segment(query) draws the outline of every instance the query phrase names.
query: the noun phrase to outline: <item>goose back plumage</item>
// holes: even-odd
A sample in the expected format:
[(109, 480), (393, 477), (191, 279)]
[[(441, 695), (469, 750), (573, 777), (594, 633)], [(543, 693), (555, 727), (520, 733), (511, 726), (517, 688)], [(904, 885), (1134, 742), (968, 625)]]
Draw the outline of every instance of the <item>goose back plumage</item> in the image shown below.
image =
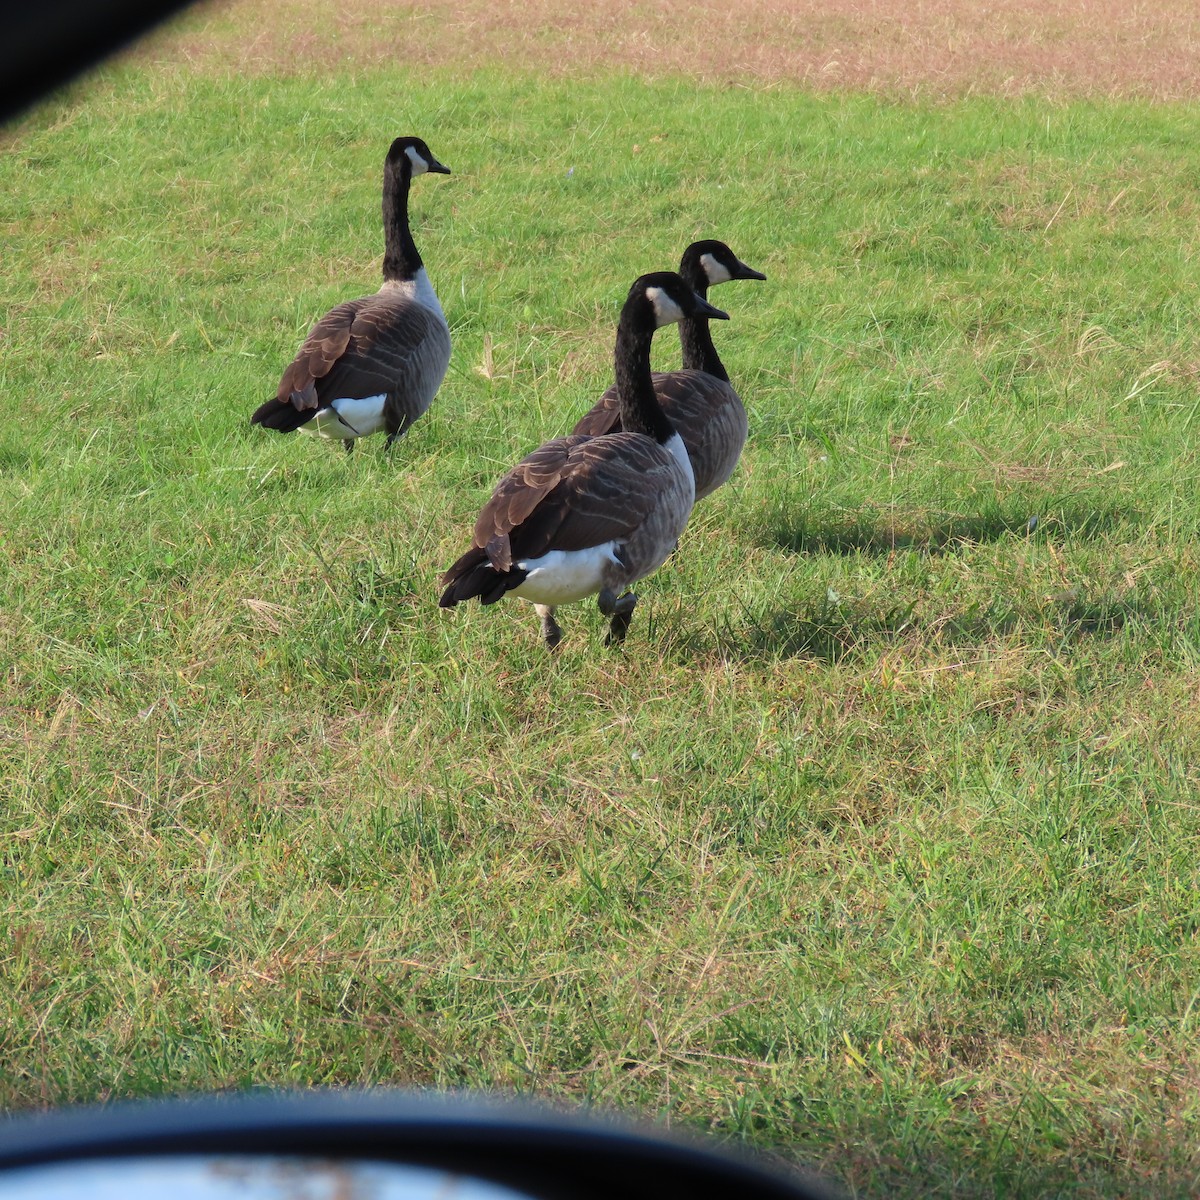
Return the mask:
[(399, 436), (428, 409), (444, 376), (450, 355), (450, 335), (444, 319), (423, 305), (414, 303), (411, 294), (400, 288), (384, 287), (377, 294), (341, 303), (317, 322), (282, 377), (275, 400), (265, 405), (259, 423), (273, 429), (298, 428), (338, 401), (380, 397), (379, 414), (385, 428)]
[[(742, 401), (729, 382), (696, 370), (678, 370), (670, 372), (653, 372), (652, 378), (656, 394), (683, 441), (694, 471), (697, 501), (709, 495), (728, 480), (735, 470), (748, 435), (748, 417)], [(571, 431), (576, 435), (596, 436), (619, 431), (622, 427), (620, 409), (615, 390), (611, 387)]]
[[(694, 488), (676, 456), (642, 434), (622, 433), (602, 438), (570, 436), (544, 444), (520, 462), (499, 483), (475, 523), (474, 544), (445, 574), (446, 589), (441, 602), (445, 608), (478, 594), (484, 604), (493, 603), (509, 591), (537, 603), (562, 605), (605, 588), (620, 589), (654, 572), (666, 558), (686, 524), (694, 498)], [(600, 549), (562, 588), (537, 578), (540, 563), (550, 555), (579, 553)]]
[[(679, 322), (684, 369), (652, 373), (653, 386), (661, 406), (684, 442), (694, 470), (697, 501), (709, 495), (732, 476), (748, 436), (748, 419), (742, 400), (732, 385), (709, 334), (707, 317), (697, 316)], [(702, 297), (710, 285), (735, 279), (762, 279), (766, 277), (740, 261), (724, 243), (708, 240), (690, 244), (682, 257), (679, 274)], [(616, 387), (610, 387), (574, 427), (571, 433), (598, 437), (623, 428)]]

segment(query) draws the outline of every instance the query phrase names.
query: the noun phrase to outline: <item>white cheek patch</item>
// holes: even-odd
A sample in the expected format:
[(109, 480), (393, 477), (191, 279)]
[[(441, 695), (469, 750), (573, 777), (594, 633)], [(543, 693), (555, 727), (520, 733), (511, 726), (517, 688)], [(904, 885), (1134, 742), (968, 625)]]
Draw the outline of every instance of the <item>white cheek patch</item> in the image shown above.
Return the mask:
[(711, 254), (707, 253), (701, 257), (700, 261), (710, 284), (714, 285), (732, 280), (733, 276), (729, 269)]
[(417, 151), (413, 146), (407, 146), (405, 152), (412, 165), (412, 172), (413, 176), (428, 172), (428, 163)]
[(654, 309), (657, 325), (661, 326), (682, 321), (685, 315), (681, 307), (665, 292), (660, 288), (651, 286), (646, 289), (646, 295)]

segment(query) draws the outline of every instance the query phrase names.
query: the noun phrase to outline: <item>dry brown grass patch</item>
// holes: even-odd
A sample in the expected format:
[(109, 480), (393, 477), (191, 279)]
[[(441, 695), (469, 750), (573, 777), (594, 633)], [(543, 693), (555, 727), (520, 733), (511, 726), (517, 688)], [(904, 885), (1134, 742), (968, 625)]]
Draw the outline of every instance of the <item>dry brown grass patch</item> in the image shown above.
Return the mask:
[(547, 0), (384, 0), (348, 0), (334, 7), (325, 0), (236, 0), (228, 5), (210, 5), (139, 52), (159, 59), (223, 63), (235, 71), (321, 72), (350, 66), (422, 65), (478, 68), (500, 64), (552, 75), (620, 70), (655, 76), (681, 74), (709, 83), (740, 85), (797, 84), (818, 89), (959, 95), (966, 93), (1137, 96), (1164, 100), (1192, 98), (1200, 86), (1200, 7), (1189, 0), (1126, 4), (1113, 0), (995, 0), (984, 8), (970, 0), (746, 0), (738, 4), (698, 0), (687, 11), (637, 0), (618, 0), (606, 5), (563, 4)]

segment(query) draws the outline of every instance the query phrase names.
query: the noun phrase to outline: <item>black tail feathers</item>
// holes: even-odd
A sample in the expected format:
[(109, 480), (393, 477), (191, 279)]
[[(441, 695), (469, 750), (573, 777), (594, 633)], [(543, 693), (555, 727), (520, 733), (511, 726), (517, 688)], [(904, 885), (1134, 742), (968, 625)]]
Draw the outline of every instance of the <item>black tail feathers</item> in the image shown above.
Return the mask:
[(311, 419), (316, 414), (314, 409), (299, 410), (289, 402), (282, 402), (277, 399), (271, 399), (260, 406), (251, 416), (251, 423), (269, 429), (283, 433), (292, 432)]
[(454, 563), (444, 574), (443, 583), (447, 585), (439, 601), (440, 607), (448, 608), (477, 596), (484, 605), (495, 603), (509, 591), (519, 586), (526, 579), (527, 571), (515, 566), (507, 572), (499, 572), (488, 562), (485, 549), (474, 547)]

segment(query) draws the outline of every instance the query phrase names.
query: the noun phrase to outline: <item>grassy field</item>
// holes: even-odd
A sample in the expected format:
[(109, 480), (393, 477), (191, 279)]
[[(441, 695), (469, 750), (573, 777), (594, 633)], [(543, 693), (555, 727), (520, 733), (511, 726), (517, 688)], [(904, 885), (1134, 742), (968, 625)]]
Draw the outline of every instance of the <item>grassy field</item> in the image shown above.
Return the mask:
[[(389, 1084), (495, 1088), (624, 1111), (750, 1143), (825, 1172), (855, 1196), (1193, 1196), (1200, 1185), (1199, 700), (1199, 151), (1191, 108), (1134, 101), (922, 100), (644, 78), (353, 64), (331, 72), (235, 71), (185, 58), (120, 63), (9, 129), (0, 161), (3, 314), (0, 318), (0, 1104), (8, 1109), (242, 1085)], [(608, 383), (615, 314), (634, 276), (671, 265), (693, 237), (720, 236), (770, 281), (719, 288), (721, 352), (751, 411), (751, 439), (736, 480), (698, 509), (676, 556), (647, 584), (624, 651), (605, 650), (594, 605), (563, 610), (564, 645), (548, 656), (527, 608), (437, 610), (437, 584), (499, 472), (539, 441), (565, 431)], [(453, 328), (455, 359), (434, 409), (387, 458), (377, 437), (356, 452), (248, 427), (315, 315), (378, 281), (380, 163), (392, 136), (413, 132), (455, 171), (414, 185), (414, 232)], [(671, 331), (655, 347), (661, 365), (679, 352)]]

